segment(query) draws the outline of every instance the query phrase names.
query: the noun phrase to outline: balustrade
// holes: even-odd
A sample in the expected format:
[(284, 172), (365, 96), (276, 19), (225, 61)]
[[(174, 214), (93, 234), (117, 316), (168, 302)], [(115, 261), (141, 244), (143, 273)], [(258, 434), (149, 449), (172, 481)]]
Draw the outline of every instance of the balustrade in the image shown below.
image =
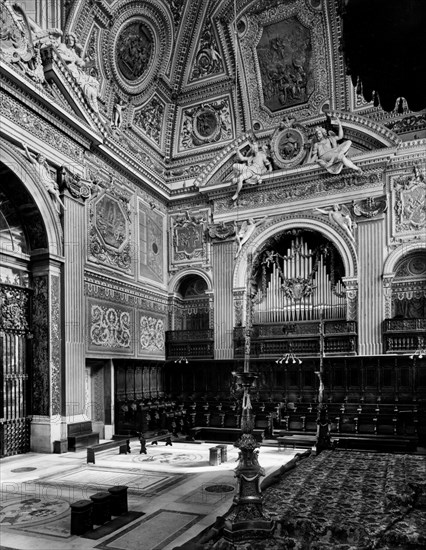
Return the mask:
[(416, 318), (410, 319), (385, 319), (382, 324), (383, 340), (383, 344), (385, 353), (411, 353), (424, 346), (426, 338), (426, 318)]

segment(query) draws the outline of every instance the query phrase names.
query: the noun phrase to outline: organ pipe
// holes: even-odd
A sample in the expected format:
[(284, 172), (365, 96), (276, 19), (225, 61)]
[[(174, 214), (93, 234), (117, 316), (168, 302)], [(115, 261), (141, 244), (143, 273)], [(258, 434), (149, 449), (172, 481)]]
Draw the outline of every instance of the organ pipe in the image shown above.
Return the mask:
[(259, 298), (255, 307), (255, 324), (316, 320), (320, 319), (320, 310), (322, 309), (324, 319), (346, 319), (346, 299), (344, 286), (340, 280), (336, 282), (332, 280), (330, 263), (322, 251), (316, 261), (315, 251), (309, 248), (302, 236), (294, 238), (284, 256), (274, 262), (266, 286), (259, 293)]

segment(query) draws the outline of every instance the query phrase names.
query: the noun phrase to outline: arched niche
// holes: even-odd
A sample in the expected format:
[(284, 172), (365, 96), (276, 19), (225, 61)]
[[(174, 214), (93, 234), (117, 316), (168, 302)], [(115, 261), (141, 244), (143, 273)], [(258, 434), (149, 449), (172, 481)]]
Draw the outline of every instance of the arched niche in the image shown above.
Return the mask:
[[(39, 417), (47, 424), (51, 415), (60, 412), (59, 404), (55, 411), (52, 405), (55, 398), (51, 383), (54, 376), (60, 380), (60, 322), (60, 287), (60, 269), (57, 252), (62, 248), (60, 226), (48, 194), (40, 185), (22, 159), (8, 148), (2, 158), (0, 169), (2, 184), (0, 188), (0, 298), (2, 313), (0, 320), (0, 349), (2, 354), (0, 377), (0, 407), (2, 415), (0, 455), (5, 456), (24, 453), (33, 450), (51, 450), (51, 437), (41, 438), (35, 431)], [(60, 382), (56, 382), (57, 394), (61, 391)]]
[(62, 230), (58, 216), (52, 200), (44, 186), (37, 178), (36, 173), (33, 168), (23, 155), (12, 146), (1, 139), (0, 144), (1, 157), (0, 170), (2, 181), (2, 190), (10, 196), (18, 206), (24, 225), (31, 229), (28, 235), (32, 254), (36, 251), (43, 251), (55, 256), (61, 255), (63, 246), (62, 241)]
[[(309, 232), (316, 233), (331, 243), (335, 249), (341, 260), (343, 273), (342, 280), (348, 290), (347, 283), (350, 282), (351, 287), (350, 292), (346, 292), (346, 303), (344, 309), (342, 303), (338, 318), (342, 316), (345, 310), (347, 320), (356, 320), (357, 314), (357, 294), (356, 290), (357, 268), (357, 258), (354, 245), (340, 228), (324, 221), (314, 215), (308, 216), (295, 215), (274, 219), (258, 228), (251, 239), (245, 245), (239, 255), (235, 266), (233, 282), (234, 296), (235, 326), (245, 325), (246, 307), (246, 301), (241, 299), (247, 293), (248, 279), (248, 274), (251, 274), (253, 263), (258, 255), (269, 241), (275, 239), (280, 235), (298, 228), (302, 228)], [(337, 294), (343, 294), (343, 288), (337, 289)]]
[(173, 294), (169, 297), (170, 313), (171, 315), (169, 324), (172, 330), (183, 330), (196, 331), (209, 329), (212, 321), (212, 289), (211, 280), (200, 270), (185, 270), (185, 272), (181, 272), (172, 282), (171, 286), (173, 290)]
[(294, 215), (279, 219), (275, 219), (265, 224), (255, 231), (253, 238), (246, 243), (238, 257), (235, 267), (233, 281), (233, 289), (245, 289), (247, 285), (248, 259), (249, 254), (255, 256), (268, 240), (282, 233), (295, 228), (304, 228), (311, 231), (316, 231), (332, 242), (341, 257), (343, 263), (345, 274), (345, 278), (355, 278), (357, 275), (357, 260), (354, 246), (343, 233), (341, 229), (333, 226), (314, 216), (309, 217)]
[[(414, 241), (416, 242), (403, 243), (394, 250), (387, 258), (384, 264), (383, 273), (384, 309), (384, 319), (390, 319), (396, 316), (406, 318), (407, 313), (409, 313), (408, 317), (413, 317), (409, 311), (410, 302), (418, 300), (423, 296), (423, 301), (426, 290), (426, 276), (422, 267), (426, 262), (426, 241)], [(400, 302), (399, 307), (396, 306), (398, 301)], [(426, 312), (422, 312), (425, 314), (421, 317), (426, 317)], [(421, 267), (414, 267), (414, 264)]]

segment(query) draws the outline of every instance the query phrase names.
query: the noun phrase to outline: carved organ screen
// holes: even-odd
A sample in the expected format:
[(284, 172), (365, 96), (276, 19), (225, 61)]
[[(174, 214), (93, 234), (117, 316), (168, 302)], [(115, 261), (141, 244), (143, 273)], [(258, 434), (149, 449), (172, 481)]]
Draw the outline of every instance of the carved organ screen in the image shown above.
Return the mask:
[(342, 281), (344, 270), (340, 255), (332, 243), (318, 233), (295, 229), (269, 240), (257, 258), (254, 264), (257, 293), (254, 302), (254, 323), (257, 324), (312, 320), (319, 319), (321, 310), (325, 319), (346, 319), (346, 299), (345, 288)]

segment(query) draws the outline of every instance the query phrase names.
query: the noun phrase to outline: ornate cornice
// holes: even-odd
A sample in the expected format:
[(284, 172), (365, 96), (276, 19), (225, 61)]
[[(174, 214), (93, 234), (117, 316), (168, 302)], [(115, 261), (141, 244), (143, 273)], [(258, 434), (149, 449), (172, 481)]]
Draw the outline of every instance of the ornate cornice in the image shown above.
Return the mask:
[[(43, 110), (35, 103), (32, 104), (32, 110), (13, 97), (3, 92), (0, 92), (0, 109), (3, 117), (7, 118), (13, 123), (35, 136), (54, 148), (59, 148), (61, 152), (80, 163), (84, 162), (84, 146), (89, 149), (89, 142), (84, 143), (84, 138), (65, 124), (59, 119)], [(39, 108), (34, 113), (34, 106)], [(75, 141), (69, 137), (71, 135)]]
[(383, 173), (386, 165), (383, 160), (364, 170), (362, 174), (352, 172), (342, 173), (336, 177), (325, 174), (323, 170), (316, 168), (312, 170), (300, 172), (294, 172), (290, 175), (287, 170), (272, 173), (270, 177), (265, 177), (260, 186), (251, 186), (243, 190), (238, 199), (238, 204), (233, 203), (230, 197), (233, 187), (229, 185), (212, 190), (206, 189), (200, 190), (208, 195), (209, 199), (214, 201), (215, 214), (229, 213), (236, 212), (240, 209), (260, 208), (278, 204), (285, 204), (302, 201), (312, 197), (321, 197), (363, 188), (371, 189), (372, 187), (383, 188)]
[(168, 298), (166, 292), (159, 294), (152, 290), (144, 290), (133, 284), (119, 281), (114, 277), (107, 277), (103, 275), (96, 274), (86, 269), (84, 277), (85, 285), (85, 296), (118, 303), (122, 303), (137, 308), (141, 308), (160, 313), (166, 313), (167, 309)]

